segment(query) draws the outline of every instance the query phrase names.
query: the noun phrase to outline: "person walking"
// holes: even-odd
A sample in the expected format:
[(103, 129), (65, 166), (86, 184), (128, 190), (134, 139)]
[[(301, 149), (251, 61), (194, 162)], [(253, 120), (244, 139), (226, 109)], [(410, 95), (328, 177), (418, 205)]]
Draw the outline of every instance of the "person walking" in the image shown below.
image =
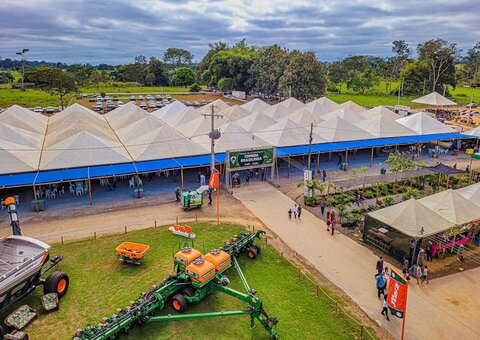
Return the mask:
[(324, 216), (325, 206), (325, 200), (322, 198), (320, 201), (319, 206), (320, 204), (321, 213), (322, 217)]
[(325, 182), (326, 182), (327, 177), (327, 173), (326, 170), (323, 170), (322, 173), (322, 181)]
[(331, 217), (330, 225), (331, 229), (331, 235), (334, 235), (334, 232), (336, 228), (336, 220), (333, 218), (332, 220), (332, 214)]
[(300, 219), (302, 210), (302, 208), (299, 204), (298, 206), (298, 219)]
[(247, 173), (244, 186), (248, 186), (250, 181), (250, 175), (251, 174)]
[(403, 267), (402, 271), (405, 276), (408, 273), (409, 269), (409, 261), (407, 257), (405, 255), (403, 262)]
[(419, 283), (419, 286), (421, 282), (420, 281), (422, 277), (422, 270), (421, 266), (417, 265), (416, 264), (416, 268), (415, 277), (418, 285)]
[(180, 200), (180, 192), (181, 194), (180, 188), (178, 185), (175, 189), (175, 191), (176, 201), (179, 202)]
[(295, 205), (293, 209), (294, 220), (295, 219), (297, 219), (298, 212), (298, 208), (296, 204)]
[(290, 221), (292, 218), (292, 209), (289, 209), (288, 212), (288, 217)]
[(385, 282), (383, 276), (384, 275), (377, 275), (376, 279), (376, 283), (377, 293), (378, 299), (381, 299), (381, 295), (385, 295), (384, 291), (385, 289)]
[(384, 295), (383, 304), (383, 306), (381, 314), (386, 316), (387, 321), (390, 321), (388, 314), (388, 305), (387, 300), (388, 302), (388, 296), (386, 295)]
[(422, 286), (425, 281), (427, 285), (429, 283), (428, 276), (428, 271), (427, 266), (424, 266), (424, 267), (422, 275)]
[(374, 275), (379, 276), (382, 274), (384, 266), (384, 261), (382, 256), (380, 256), (376, 264), (376, 267), (377, 273)]
[(433, 260), (432, 252), (433, 248), (432, 250), (432, 245), (431, 241), (428, 241), (428, 243), (426, 247), (426, 260), (430, 262), (434, 261)]
[(208, 205), (211, 206), (212, 204), (212, 190), (210, 189), (208, 193), (208, 198), (209, 200)]

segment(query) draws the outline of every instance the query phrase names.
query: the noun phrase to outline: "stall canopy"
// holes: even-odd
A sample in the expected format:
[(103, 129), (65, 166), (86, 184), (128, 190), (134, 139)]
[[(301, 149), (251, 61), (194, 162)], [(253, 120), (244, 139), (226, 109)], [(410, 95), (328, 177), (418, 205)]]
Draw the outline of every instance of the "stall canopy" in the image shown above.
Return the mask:
[(455, 130), (443, 124), (434, 118), (433, 118), (424, 112), (420, 112), (403, 118), (398, 119), (397, 122), (403, 125), (419, 134), (430, 134), (447, 133), (451, 133), (455, 132)]
[(322, 120), (326, 120), (337, 117), (342, 119), (351, 123), (355, 123), (359, 122), (364, 119), (364, 118), (357, 113), (353, 112), (346, 108), (342, 108), (335, 110), (323, 115), (322, 116)]
[(291, 97), (279, 103), (278, 105), (280, 105), (284, 106), (290, 110), (290, 112), (303, 108), (305, 105), (305, 104), (295, 98)]
[(21, 107), (17, 105), (13, 105), (0, 114), (0, 122), (6, 124), (10, 126), (24, 130), (34, 133), (38, 133), (44, 135), (47, 127), (48, 119), (47, 117), (43, 115)]
[(322, 97), (318, 99), (317, 99), (306, 104), (305, 105), (308, 111), (312, 112), (313, 113), (322, 115), (327, 113), (338, 109), (341, 108), (340, 105), (331, 100), (326, 97)]
[(310, 112), (307, 108), (304, 107), (287, 116), (290, 120), (302, 126), (307, 127), (311, 125), (312, 124), (316, 125), (325, 119), (321, 118), (322, 115)]
[(250, 115), (251, 114), (249, 111), (242, 107), (237, 105), (234, 105), (221, 112), (220, 114), (223, 115), (223, 119), (229, 121), (236, 121), (240, 119)]
[(173, 127), (187, 123), (197, 118), (202, 117), (203, 117), (201, 113), (197, 110), (191, 107), (187, 107), (175, 113), (171, 114), (166, 117), (165, 116), (162, 120), (170, 126)]
[(373, 218), (390, 226), (406, 235), (417, 238), (429, 236), (449, 229), (455, 225), (454, 223), (446, 219), (413, 198), (392, 206), (388, 207), (369, 213), (368, 215)]
[(163, 119), (184, 109), (188, 107), (187, 106), (180, 102), (176, 100), (171, 103), (165, 106), (164, 107), (152, 112), (152, 114), (156, 116), (158, 118)]
[(345, 108), (349, 110), (350, 111), (357, 113), (361, 113), (365, 111), (365, 108), (357, 104), (352, 101), (348, 101), (341, 104), (339, 105), (343, 108)]
[(402, 117), (394, 112), (383, 106), (380, 106), (364, 111), (360, 113), (361, 116), (366, 118), (370, 118), (377, 115), (381, 115), (391, 119), (396, 120), (402, 118)]
[[(201, 116), (186, 123), (177, 126), (174, 128), (185, 136), (189, 138), (202, 135), (208, 134), (211, 130), (211, 120), (206, 117)], [(215, 127), (223, 123), (223, 120), (218, 117), (215, 121)]]
[(272, 106), (268, 109), (262, 112), (266, 115), (278, 121), (279, 120), (286, 117), (294, 111), (290, 109), (283, 105), (277, 104), (273, 106)]
[(359, 122), (356, 125), (361, 128), (368, 132), (376, 137), (388, 137), (407, 136), (411, 136), (416, 134), (416, 132), (384, 115), (379, 114), (372, 117)]
[(433, 92), (429, 94), (419, 98), (412, 100), (412, 102), (417, 103), (435, 106), (444, 106), (457, 105), (456, 103), (450, 100), (436, 92)]
[(266, 111), (270, 106), (269, 104), (265, 102), (260, 99), (256, 98), (240, 106), (245, 109), (251, 113), (254, 113)]
[(214, 112), (218, 113), (219, 112), (223, 111), (229, 108), (230, 106), (229, 104), (220, 99), (217, 99), (212, 102), (208, 104), (207, 104), (200, 108), (198, 110), (203, 113), (211, 113), (212, 107), (213, 105), (214, 109)]
[(467, 187), (461, 188), (456, 190), (456, 192), (464, 197), (471, 202), (477, 205), (478, 206), (480, 206), (480, 183), (476, 183)]
[(137, 121), (150, 115), (148, 112), (135, 105), (135, 102), (128, 102), (128, 103), (117, 108), (109, 112), (104, 116), (110, 125), (114, 129), (119, 129), (129, 125)]
[(249, 132), (257, 132), (264, 129), (269, 127), (277, 123), (277, 121), (261, 112), (256, 112), (234, 122), (244, 129)]
[(319, 123), (314, 129), (314, 133), (324, 138), (328, 141), (332, 142), (339, 141), (360, 140), (365, 139), (369, 139), (373, 138), (373, 135), (353, 124), (339, 117), (335, 117)]
[[(309, 144), (310, 131), (303, 127), (295, 123), (287, 118), (285, 118), (277, 123), (260, 131), (254, 134), (263, 140), (264, 140), (270, 144), (278, 147), (298, 145), (304, 145)], [(315, 134), (313, 137), (315, 143), (320, 143), (326, 140)]]

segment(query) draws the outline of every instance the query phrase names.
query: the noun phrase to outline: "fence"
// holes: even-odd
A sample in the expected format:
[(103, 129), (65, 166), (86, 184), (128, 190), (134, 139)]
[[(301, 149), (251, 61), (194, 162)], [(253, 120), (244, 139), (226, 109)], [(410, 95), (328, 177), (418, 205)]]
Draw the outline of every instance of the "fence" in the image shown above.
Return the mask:
[[(332, 302), (333, 312), (334, 314), (342, 313), (353, 321), (359, 326), (358, 333), (360, 339), (377, 339), (366, 327), (343, 308), (340, 302), (327, 293), (327, 291), (323, 288), (308, 275), (307, 272), (302, 271), (302, 268), (286, 257), (285, 257), (283, 252), (280, 252), (281, 258), (286, 260), (290, 265), (298, 270), (298, 279), (305, 279), (311, 283), (315, 287), (313, 293), (318, 299), (322, 294)], [(126, 234), (132, 231), (144, 229), (142, 226), (132, 227), (125, 226), (121, 227), (117, 227), (93, 232), (91, 236), (86, 236), (74, 238), (72, 242), (68, 242), (64, 235), (59, 237), (62, 245), (78, 242), (90, 239), (96, 239), (101, 236), (113, 235), (121, 233)], [(193, 222), (198, 222), (199, 220), (196, 213), (195, 219), (186, 219), (181, 221), (182, 223)], [(248, 232), (255, 232), (255, 226), (248, 225)], [(154, 229), (160, 227), (156, 219), (154, 222)], [(180, 222), (177, 216), (174, 221), (177, 225)], [(265, 237), (265, 246), (268, 246), (268, 237)], [(165, 225), (162, 220), (161, 226)]]

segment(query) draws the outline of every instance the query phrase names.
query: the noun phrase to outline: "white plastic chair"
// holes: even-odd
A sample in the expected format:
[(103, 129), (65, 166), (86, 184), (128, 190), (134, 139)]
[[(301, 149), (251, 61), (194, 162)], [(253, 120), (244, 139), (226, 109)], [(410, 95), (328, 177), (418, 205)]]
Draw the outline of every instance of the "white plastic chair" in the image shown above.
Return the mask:
[(134, 188), (135, 184), (134, 186), (134, 178), (132, 177), (129, 181), (129, 188)]
[(51, 188), (50, 190), (49, 188), (45, 190), (45, 195), (46, 199), (50, 199), (52, 197), (52, 193)]

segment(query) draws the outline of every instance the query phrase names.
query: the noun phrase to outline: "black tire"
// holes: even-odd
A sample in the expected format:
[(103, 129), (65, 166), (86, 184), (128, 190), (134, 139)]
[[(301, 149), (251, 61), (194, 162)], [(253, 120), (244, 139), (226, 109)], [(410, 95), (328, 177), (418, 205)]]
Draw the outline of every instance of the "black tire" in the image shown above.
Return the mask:
[(185, 299), (184, 295), (180, 294), (177, 294), (172, 297), (172, 307), (178, 312), (184, 312), (186, 309), (188, 304), (186, 299)]
[(249, 248), (248, 248), (246, 252), (248, 257), (253, 260), (257, 258), (258, 254), (256, 249), (253, 247)]
[(43, 289), (45, 295), (46, 294), (53, 293), (57, 293), (58, 297), (60, 298), (65, 295), (68, 289), (69, 285), (69, 278), (67, 274), (63, 272), (59, 271), (55, 271), (49, 275), (45, 281)]
[(195, 293), (195, 289), (193, 287), (189, 286), (185, 287), (182, 291), (182, 294), (185, 296), (192, 297)]
[(257, 251), (257, 255), (259, 255), (261, 252), (261, 246), (257, 244), (254, 244), (253, 246), (256, 250)]

